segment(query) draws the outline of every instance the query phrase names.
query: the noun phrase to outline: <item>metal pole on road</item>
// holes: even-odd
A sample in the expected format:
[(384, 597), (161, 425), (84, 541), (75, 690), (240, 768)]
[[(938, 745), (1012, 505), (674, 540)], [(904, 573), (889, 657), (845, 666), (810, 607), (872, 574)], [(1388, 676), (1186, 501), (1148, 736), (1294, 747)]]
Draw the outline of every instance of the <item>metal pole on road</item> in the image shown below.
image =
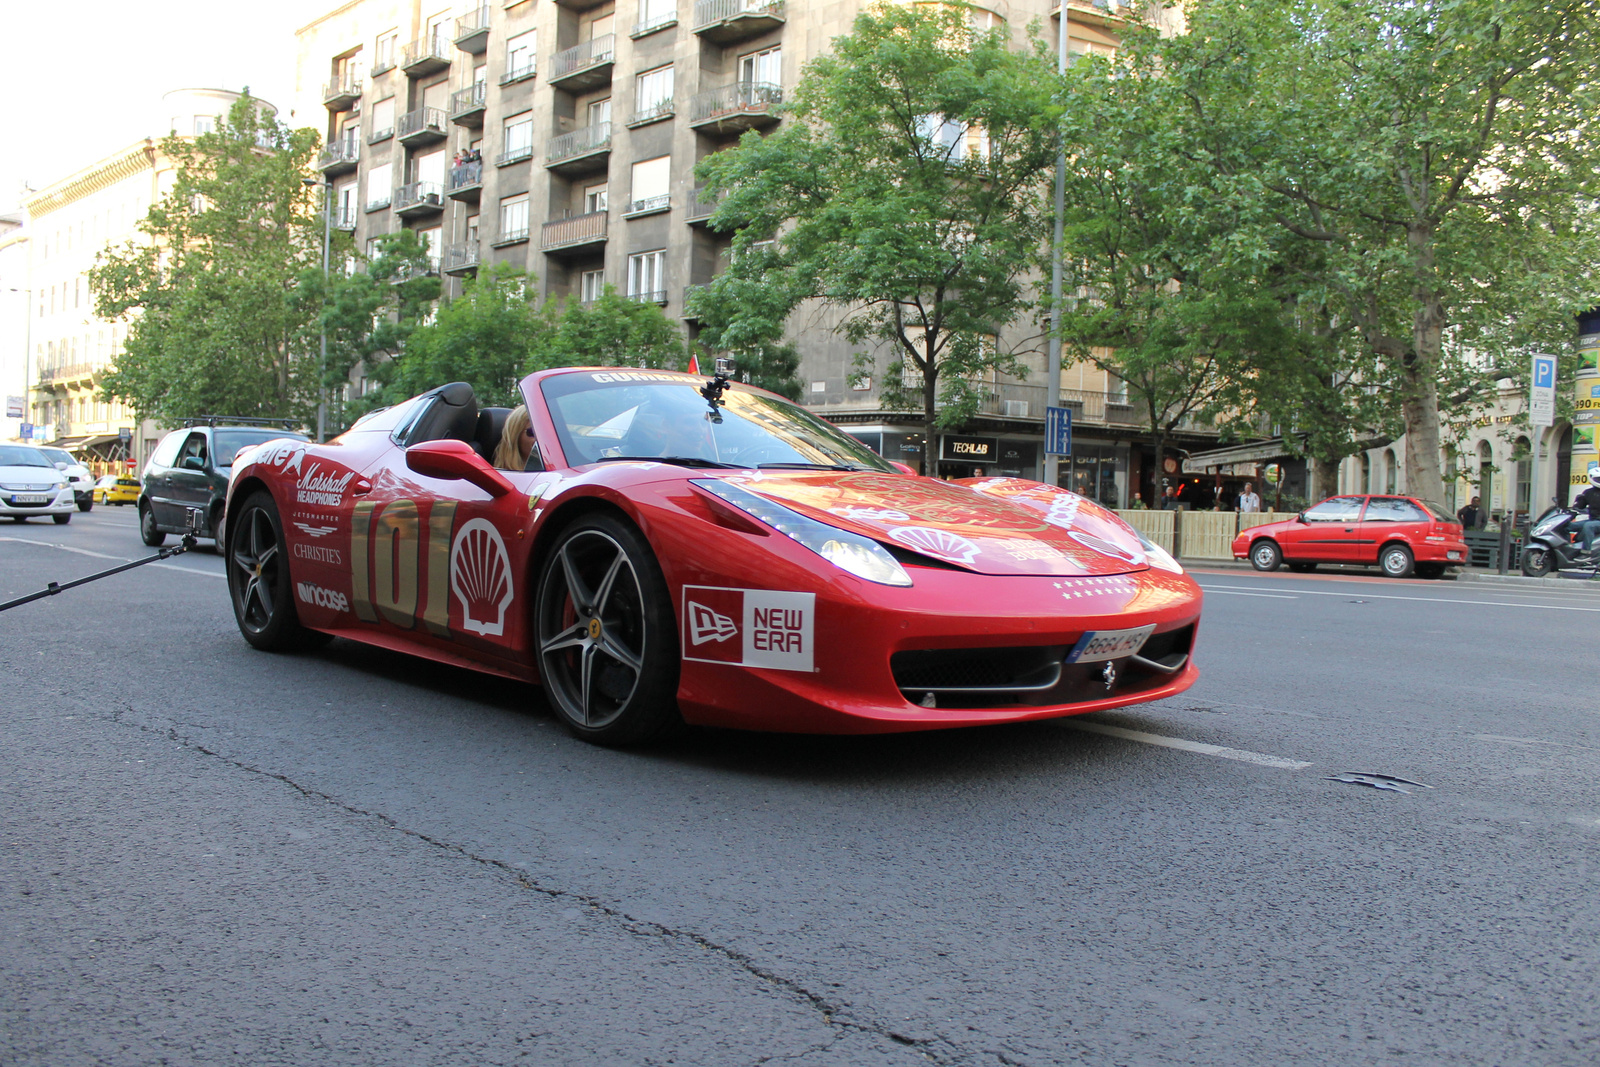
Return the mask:
[[(1058, 121), (1058, 151), (1055, 168), (1054, 189), (1054, 219), (1051, 264), (1051, 304), (1050, 333), (1047, 345), (1046, 408), (1060, 405), (1061, 353), (1061, 307), (1063, 296), (1064, 193), (1066, 160)], [(1064, 78), (1068, 63), (1068, 2), (1060, 5), (1060, 20), (1058, 40), (1058, 78)], [(1046, 452), (1044, 459), (1044, 481), (1051, 485), (1059, 485), (1059, 456)]]

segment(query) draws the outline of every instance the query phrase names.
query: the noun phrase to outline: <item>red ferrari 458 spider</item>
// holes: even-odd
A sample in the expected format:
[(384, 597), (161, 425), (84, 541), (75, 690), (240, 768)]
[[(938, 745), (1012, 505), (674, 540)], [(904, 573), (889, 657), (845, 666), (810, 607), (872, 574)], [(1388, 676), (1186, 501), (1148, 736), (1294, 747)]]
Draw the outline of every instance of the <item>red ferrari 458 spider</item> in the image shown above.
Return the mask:
[(779, 731), (853, 733), (930, 729), (1070, 715), (1164, 698), (1190, 687), (1201, 591), (1171, 558), (1098, 504), (1046, 484), (1003, 477), (948, 483), (909, 474), (786, 399), (752, 387), (677, 373), (618, 369), (566, 369), (532, 375), (521, 383), (530, 426), (510, 443), (522, 470), (493, 466), (510, 410), (479, 406), (469, 384), (453, 383), (367, 416), (333, 442), (269, 441), (235, 460), (224, 537), (232, 602), (243, 637), (257, 648), (283, 650), (338, 636), (541, 684), (554, 711), (577, 736), (611, 745), (644, 741), (682, 722)]

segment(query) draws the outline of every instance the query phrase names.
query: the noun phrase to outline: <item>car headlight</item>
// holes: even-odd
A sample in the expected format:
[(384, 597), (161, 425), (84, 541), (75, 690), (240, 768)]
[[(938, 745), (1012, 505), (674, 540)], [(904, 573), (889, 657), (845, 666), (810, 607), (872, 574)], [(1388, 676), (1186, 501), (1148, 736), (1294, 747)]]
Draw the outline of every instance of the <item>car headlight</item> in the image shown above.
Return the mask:
[(1135, 530), (1135, 533), (1144, 549), (1149, 563), (1153, 566), (1174, 573), (1180, 574), (1184, 573), (1182, 566), (1164, 549), (1148, 540), (1143, 534)]
[(866, 580), (885, 585), (907, 587), (913, 584), (911, 577), (886, 549), (874, 540), (822, 523), (728, 482), (712, 479), (695, 479), (692, 484), (796, 541), (843, 570)]

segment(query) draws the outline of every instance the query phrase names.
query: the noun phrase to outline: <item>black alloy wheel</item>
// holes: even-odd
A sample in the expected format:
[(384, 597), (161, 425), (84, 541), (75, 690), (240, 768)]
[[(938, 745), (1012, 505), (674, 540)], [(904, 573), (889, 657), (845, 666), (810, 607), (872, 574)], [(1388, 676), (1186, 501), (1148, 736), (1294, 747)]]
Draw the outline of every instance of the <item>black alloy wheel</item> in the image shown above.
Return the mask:
[(540, 675), (549, 703), (569, 730), (582, 739), (605, 745), (634, 744), (652, 740), (682, 725), (675, 701), (678, 678), (678, 641), (670, 596), (654, 554), (638, 529), (618, 518), (598, 513), (578, 521), (561, 535), (543, 565), (535, 611)]
[(140, 506), (140, 534), (145, 545), (152, 547), (159, 547), (165, 543), (166, 535), (158, 529), (154, 519), (152, 506), (145, 504)]
[(1392, 544), (1384, 547), (1379, 556), (1380, 567), (1385, 575), (1392, 578), (1406, 578), (1412, 575), (1414, 567), (1412, 552), (1404, 545)]
[(1252, 545), (1250, 552), (1250, 562), (1256, 570), (1266, 572), (1276, 571), (1282, 559), (1281, 551), (1275, 542), (1263, 539)]
[(299, 623), (292, 596), (292, 584), (282, 525), (270, 494), (260, 490), (246, 500), (237, 523), (231, 526), (226, 556), (228, 582), (236, 620), (243, 636), (254, 647), (268, 651), (291, 651), (327, 641), (327, 637), (307, 629)]

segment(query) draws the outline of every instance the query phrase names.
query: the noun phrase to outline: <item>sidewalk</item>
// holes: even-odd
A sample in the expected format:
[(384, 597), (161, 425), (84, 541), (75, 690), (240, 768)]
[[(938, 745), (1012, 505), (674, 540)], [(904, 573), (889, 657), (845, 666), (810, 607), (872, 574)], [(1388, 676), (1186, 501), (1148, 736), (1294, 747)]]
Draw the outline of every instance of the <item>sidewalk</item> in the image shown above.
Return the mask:
[[(1475, 568), (1460, 568), (1449, 572), (1437, 580), (1449, 582), (1505, 584), (1532, 587), (1558, 588), (1562, 590), (1600, 592), (1600, 582), (1586, 577), (1564, 577), (1562, 573), (1534, 579), (1514, 572), (1502, 575), (1491, 569)], [(1184, 557), (1177, 560), (1185, 569), (1254, 571), (1248, 561), (1228, 559), (1215, 559)], [(1342, 575), (1357, 577), (1381, 578), (1381, 573), (1374, 567), (1362, 567), (1322, 564), (1315, 573), (1326, 575)], [(1277, 574), (1288, 575), (1286, 569), (1280, 569)]]

